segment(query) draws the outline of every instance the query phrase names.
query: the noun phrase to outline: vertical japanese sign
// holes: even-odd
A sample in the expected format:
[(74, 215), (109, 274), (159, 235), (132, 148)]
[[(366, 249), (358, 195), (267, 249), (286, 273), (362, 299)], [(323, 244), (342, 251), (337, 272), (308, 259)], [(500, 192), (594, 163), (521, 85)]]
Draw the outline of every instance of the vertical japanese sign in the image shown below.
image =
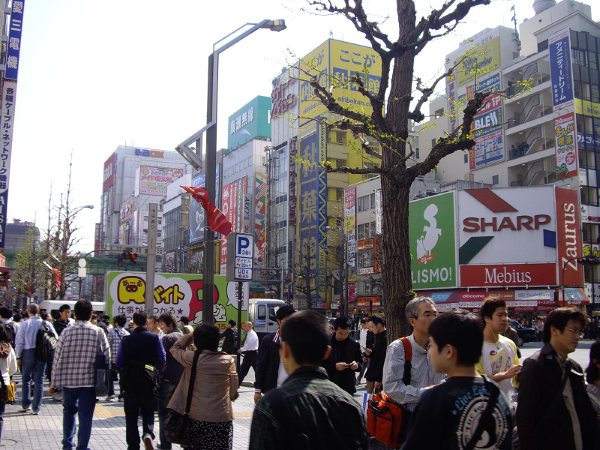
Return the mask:
[[(327, 253), (328, 249), (327, 234), (327, 202), (328, 198), (327, 177), (327, 173), (324, 167), (324, 164), (327, 158), (327, 125), (323, 122), (318, 122), (317, 128), (318, 138), (318, 150), (319, 156), (316, 162), (317, 178), (317, 189), (318, 193), (317, 202), (318, 218), (317, 216), (319, 258), (318, 256), (318, 285), (319, 295), (321, 299), (326, 299), (327, 285)], [(318, 308), (322, 305), (316, 305)]]
[(344, 190), (344, 234), (346, 235), (347, 243), (347, 263), (349, 267), (356, 267), (356, 187), (349, 187)]
[(4, 248), (5, 244), (5, 237), (7, 218), (7, 210), (11, 155), (12, 151), (12, 140), (14, 119), (16, 90), (17, 82), (5, 80), (2, 95), (1, 139), (2, 145), (2, 151), (0, 157), (0, 248)]
[(571, 59), (570, 34), (570, 30), (566, 29), (552, 36), (548, 39), (550, 59), (551, 78), (553, 105), (555, 109), (572, 106), (574, 97), (573, 92), (573, 81)]
[[(206, 221), (205, 216), (205, 212), (200, 203), (192, 199), (190, 202), (189, 227), (189, 244), (204, 240), (204, 229)], [(205, 188), (205, 173), (202, 171), (197, 174), (192, 180), (192, 186)]]
[(24, 6), (25, 0), (13, 0), (10, 18), (8, 44), (6, 54), (6, 69), (4, 79), (17, 81), (19, 64), (20, 62), (20, 48), (23, 20)]
[(556, 169), (558, 178), (564, 179), (578, 175), (578, 162), (576, 142), (576, 128), (575, 115), (572, 111), (568, 113), (554, 118), (554, 124), (556, 140)]
[(300, 173), (300, 241), (299, 251), (301, 272), (311, 291), (310, 294), (314, 307), (320, 302), (319, 294), (313, 292), (318, 272), (318, 261), (319, 257), (317, 233), (318, 213), (318, 168), (316, 163), (318, 156), (318, 136), (316, 132), (300, 140), (300, 153), (303, 161)]
[(258, 265), (263, 265), (266, 260), (265, 256), (266, 244), (266, 218), (267, 196), (267, 176), (263, 173), (256, 173), (255, 176), (255, 210), (254, 214), (255, 220), (255, 241), (258, 254), (256, 255)]

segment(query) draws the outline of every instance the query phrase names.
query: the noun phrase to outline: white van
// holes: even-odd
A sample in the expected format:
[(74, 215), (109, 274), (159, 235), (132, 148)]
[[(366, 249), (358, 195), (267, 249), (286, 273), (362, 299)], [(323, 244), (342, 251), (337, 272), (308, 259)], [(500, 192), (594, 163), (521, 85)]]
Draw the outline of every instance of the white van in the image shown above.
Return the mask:
[[(45, 310), (55, 319), (59, 318), (58, 311), (61, 305), (68, 304), (72, 312), (74, 310), (74, 306), (77, 301), (69, 300), (43, 300), (39, 305), (40, 310)], [(101, 315), (105, 314), (105, 302), (92, 302), (93, 311)]]
[(267, 299), (251, 298), (249, 300), (248, 315), (249, 321), (254, 324), (254, 329), (259, 337), (260, 340), (266, 334), (274, 332), (278, 329), (278, 325), (276, 317), (276, 312), (279, 307), (286, 305), (285, 301), (277, 299)]

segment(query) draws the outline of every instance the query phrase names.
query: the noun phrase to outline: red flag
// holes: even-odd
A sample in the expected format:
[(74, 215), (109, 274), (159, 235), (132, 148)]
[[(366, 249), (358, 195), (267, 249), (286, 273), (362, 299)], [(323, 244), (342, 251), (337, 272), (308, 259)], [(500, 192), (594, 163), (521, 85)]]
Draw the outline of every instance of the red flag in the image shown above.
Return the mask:
[(226, 236), (232, 232), (232, 225), (225, 216), (210, 200), (210, 198), (206, 189), (200, 187), (186, 186), (181, 186), (185, 191), (189, 192), (196, 201), (200, 203), (207, 214), (208, 224), (211, 229)]

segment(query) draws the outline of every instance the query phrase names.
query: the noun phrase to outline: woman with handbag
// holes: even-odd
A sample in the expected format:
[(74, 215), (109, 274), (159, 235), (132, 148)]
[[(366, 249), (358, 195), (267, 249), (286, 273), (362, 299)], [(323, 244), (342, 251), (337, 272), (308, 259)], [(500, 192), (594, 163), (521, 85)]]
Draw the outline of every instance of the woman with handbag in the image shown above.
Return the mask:
[[(234, 359), (232, 356), (217, 350), (220, 338), (219, 329), (212, 325), (202, 324), (196, 328), (192, 334), (184, 335), (175, 342), (170, 350), (171, 355), (184, 367), (184, 373), (167, 407), (181, 415), (185, 415), (189, 412), (189, 420), (187, 424), (187, 442), (182, 446), (187, 450), (231, 450), (233, 443), (233, 414), (231, 402), (237, 398), (238, 380)], [(193, 341), (197, 351), (186, 350)], [(192, 367), (196, 368), (192, 377)]]
[[(11, 384), (10, 378), (17, 370), (17, 362), (15, 353), (10, 343), (10, 339), (6, 331), (5, 326), (0, 326), (0, 366), (1, 384), (0, 407), (0, 440), (2, 435), (3, 421), (3, 416), (5, 411), (6, 403), (14, 400), (15, 386)], [(13, 390), (11, 395), (8, 390)]]

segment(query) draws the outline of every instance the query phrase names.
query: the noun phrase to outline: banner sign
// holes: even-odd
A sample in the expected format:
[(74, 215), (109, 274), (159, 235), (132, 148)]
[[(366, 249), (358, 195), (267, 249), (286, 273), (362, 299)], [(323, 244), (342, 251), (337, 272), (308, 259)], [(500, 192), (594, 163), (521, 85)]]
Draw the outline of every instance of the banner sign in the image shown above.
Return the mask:
[(2, 149), (0, 161), (0, 250), (5, 247), (7, 216), (7, 211), (9, 192), (10, 166), (11, 160), (14, 118), (17, 82), (13, 81), (5, 80), (2, 95), (2, 114), (1, 121), (2, 133), (0, 139), (2, 143)]
[(555, 193), (556, 199), (557, 237), (559, 285), (566, 286), (583, 286), (584, 280), (584, 268), (577, 262), (577, 258), (582, 257), (582, 242), (581, 227), (579, 209), (578, 193), (575, 189), (560, 188), (556, 188)]
[(572, 177), (578, 175), (578, 160), (576, 144), (576, 128), (575, 115), (572, 111), (568, 113), (554, 118), (554, 124), (556, 140), (556, 170), (558, 178), (563, 179)]
[(548, 39), (549, 50), (553, 105), (555, 109), (561, 108), (567, 106), (572, 103), (574, 98), (573, 91), (573, 82), (571, 58), (570, 35), (570, 30), (566, 29), (556, 34)]
[(20, 54), (21, 40), (23, 21), (24, 6), (25, 0), (13, 0), (10, 18), (8, 42), (6, 53), (6, 68), (4, 78), (10, 80), (17, 80), (18, 72), (20, 61)]

